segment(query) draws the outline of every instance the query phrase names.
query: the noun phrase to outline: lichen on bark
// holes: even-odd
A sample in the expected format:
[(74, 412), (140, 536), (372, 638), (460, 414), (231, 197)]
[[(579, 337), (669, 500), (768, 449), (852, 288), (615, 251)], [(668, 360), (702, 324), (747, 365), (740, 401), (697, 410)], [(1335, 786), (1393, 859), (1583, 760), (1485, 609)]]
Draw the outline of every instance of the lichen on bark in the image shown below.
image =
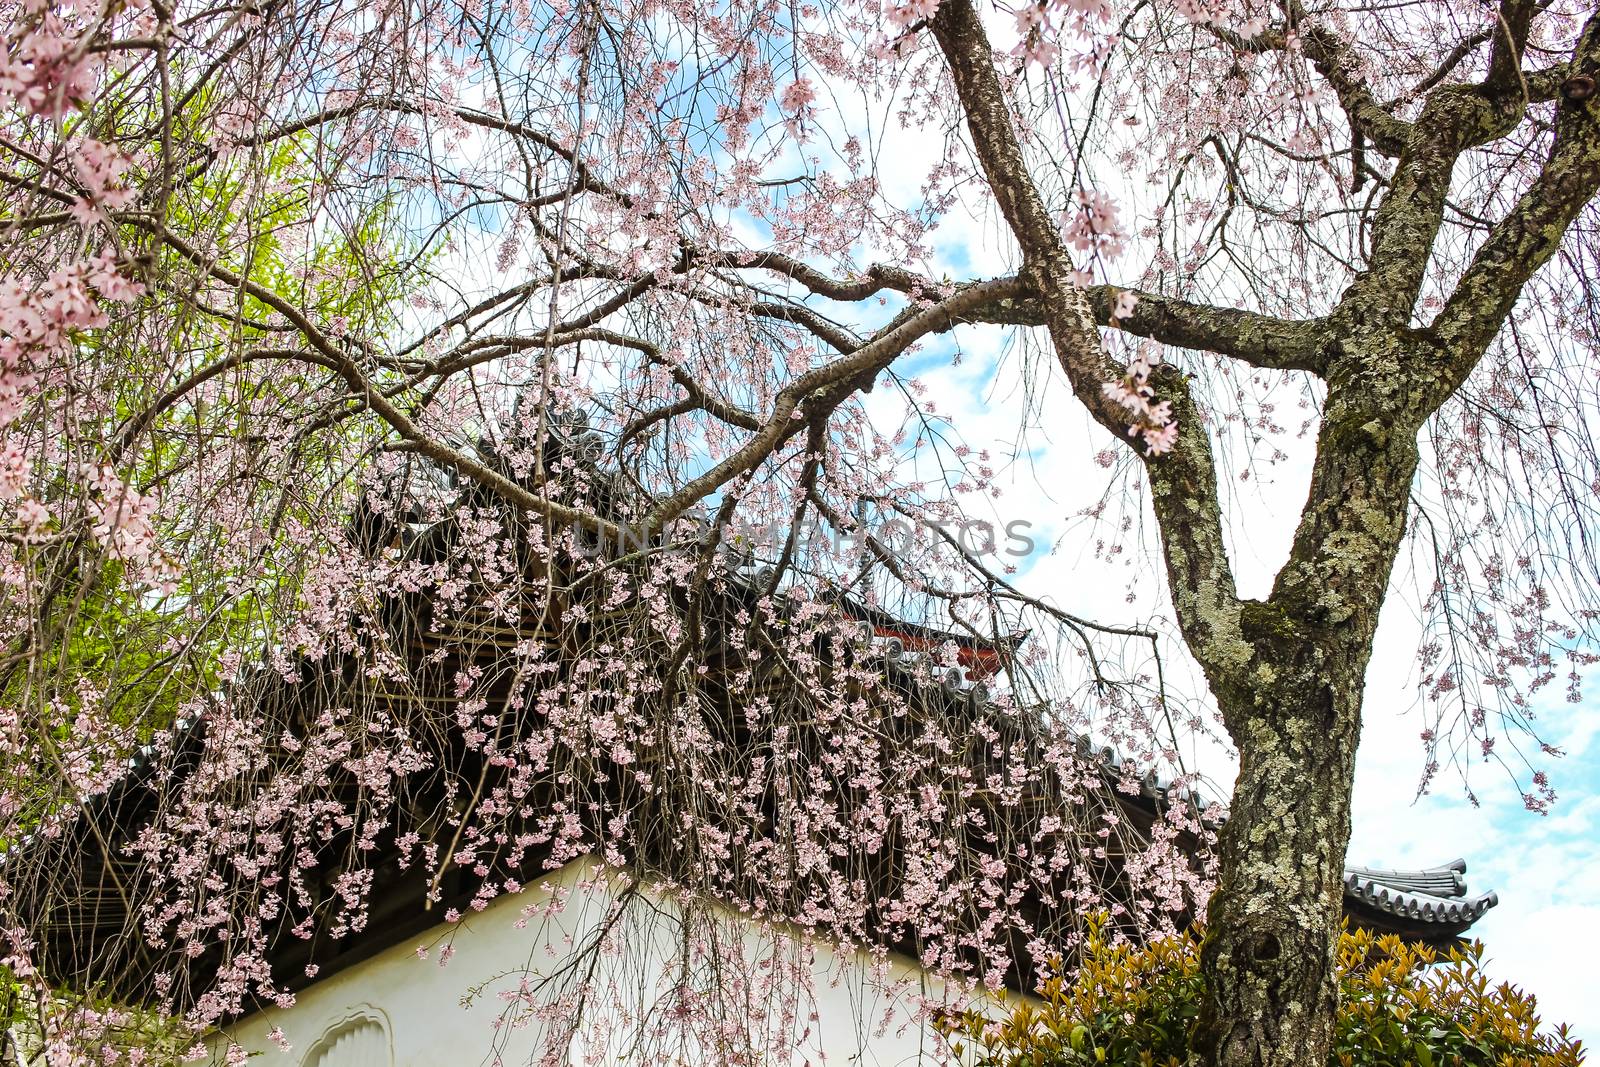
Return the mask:
[[(1129, 331), (1269, 367), (1292, 367), (1323, 375), (1328, 389), (1311, 481), (1288, 560), (1265, 601), (1240, 600), (1230, 566), (1212, 445), (1184, 374), (1168, 366), (1152, 381), (1180, 427), (1169, 455), (1144, 455), (1173, 606), (1185, 640), (1210, 684), (1240, 758), (1230, 817), (1220, 837), (1220, 880), (1210, 905), (1201, 963), (1207, 989), (1197, 1048), (1206, 1063), (1230, 1067), (1323, 1063), (1327, 1056), (1336, 1000), (1333, 958), (1365, 674), (1389, 577), (1403, 537), (1418, 459), (1417, 434), (1481, 358), (1531, 275), (1552, 255), (1580, 209), (1600, 192), (1600, 119), (1592, 100), (1560, 102), (1550, 158), (1514, 211), (1495, 225), (1440, 315), (1425, 328), (1415, 324), (1418, 300), (1462, 153), (1511, 131), (1525, 120), (1536, 96), (1554, 98), (1553, 81), (1519, 70), (1520, 43), (1508, 54), (1497, 44), (1490, 77), (1478, 86), (1441, 82), (1425, 95), (1416, 122), (1405, 121), (1372, 96), (1338, 35), (1311, 24), (1300, 35), (1305, 54), (1330, 83), (1351, 124), (1395, 164), (1375, 213), (1365, 261), (1331, 313), (1315, 321), (1275, 323), (1190, 311), (1164, 332), (1160, 299)], [(1071, 388), (1106, 429), (1137, 448), (1118, 411), (1103, 404), (1099, 384), (1110, 379), (1093, 325), (1095, 301), (1078, 289), (1054, 221), (1027, 172), (981, 20), (970, 0), (942, 0), (931, 26), (950, 70), (980, 165), (1022, 252), (1034, 298), (1006, 308), (1007, 319), (1045, 326)], [(1590, 15), (1569, 63), (1600, 65), (1600, 15)], [(1515, 10), (1506, 26), (1527, 26)]]

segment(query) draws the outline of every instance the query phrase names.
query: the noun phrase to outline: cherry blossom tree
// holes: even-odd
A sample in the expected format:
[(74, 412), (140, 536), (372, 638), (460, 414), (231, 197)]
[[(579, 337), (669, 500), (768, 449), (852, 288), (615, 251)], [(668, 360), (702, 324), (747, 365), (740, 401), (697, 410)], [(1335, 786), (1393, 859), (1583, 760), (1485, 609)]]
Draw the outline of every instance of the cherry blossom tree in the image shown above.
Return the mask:
[[(173, 767), (152, 813), (117, 850), (140, 870), (129, 930), (158, 951), (157, 1006), (203, 1027), (281, 990), (263, 962), (275, 939), (361, 928), (380, 842), (399, 849), (440, 899), (446, 878), (471, 878), (473, 907), (520, 887), (532, 851), (554, 865), (585, 853), (846, 943), (916, 945), (928, 966), (982, 983), (1050, 963), (1074, 932), (1019, 909), (1023, 883), (1074, 913), (1104, 904), (1147, 929), (1205, 911), (1203, 1057), (1218, 1065), (1320, 1062), (1335, 1018), (1332, 958), (1366, 668), (1395, 565), (1409, 544), (1429, 630), (1420, 654), (1426, 775), (1492, 755), (1524, 778), (1531, 808), (1553, 801), (1532, 720), (1535, 693), (1559, 680), (1575, 700), (1595, 625), (1596, 190), (1600, 188), (1600, 19), (1577, 0), (1345, 2), (870, 2), (226, 3), (4, 1), (0, 137), (0, 496), (4, 496), (3, 841), (66, 840), (142, 745)], [(1172, 619), (1207, 692), (1169, 692), (1160, 630), (1023, 590), (950, 530), (970, 500), (998, 491), (1000, 457), (954, 443), (902, 373), (911, 353), (982, 329), (1013, 331), (1100, 431), (1123, 512), (1153, 514)], [(1074, 739), (1090, 725), (1191, 785), (1177, 761), (1185, 695), (1213, 707), (1239, 759), (1213, 887), (1173, 854), (1213, 835), (1193, 805), (1173, 805), (1125, 901), (1096, 893), (1113, 827)], [(984, 715), (935, 715), (864, 658), (846, 599), (1003, 649)], [(52, 1023), (59, 993), (35, 960), (56, 875), (20, 850), (4, 869), (6, 961), (61, 1063), (94, 1054), (121, 1017), (85, 1005)], [(1269, 597), (1242, 598), (1228, 549), (1238, 484), (1303, 439), (1316, 443), (1307, 498)], [(992, 216), (1010, 271), (952, 279), (937, 263), (942, 227), (967, 210)], [(721, 1043), (729, 1009), (687, 978), (661, 995)], [(865, 418), (864, 395), (883, 388), (908, 398), (899, 430)], [(927, 651), (923, 681), (973, 668), (953, 639)], [(597, 993), (577, 982), (567, 1000), (524, 1008), (565, 1020)], [(907, 477), (907, 454), (936, 455), (939, 477)], [(947, 754), (994, 752), (988, 779)], [(1018, 427), (1069, 416), (1019, 405)], [(915, 869), (879, 870), (890, 841)], [(684, 939), (702, 963), (716, 938)]]

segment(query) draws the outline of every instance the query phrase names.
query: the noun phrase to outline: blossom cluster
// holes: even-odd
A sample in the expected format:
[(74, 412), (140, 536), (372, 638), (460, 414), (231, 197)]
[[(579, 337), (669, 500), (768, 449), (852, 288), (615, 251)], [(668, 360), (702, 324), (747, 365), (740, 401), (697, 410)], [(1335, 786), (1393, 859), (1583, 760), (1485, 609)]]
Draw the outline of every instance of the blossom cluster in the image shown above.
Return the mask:
[(1142, 438), (1150, 454), (1157, 455), (1170, 451), (1177, 439), (1178, 427), (1173, 417), (1170, 401), (1156, 399), (1150, 377), (1159, 354), (1154, 345), (1140, 344), (1123, 380), (1103, 384), (1104, 395), (1127, 411), (1132, 417), (1127, 432), (1130, 438)]
[[(62, 267), (31, 283), (16, 275), (0, 279), (0, 432), (7, 429), (44, 397), (73, 387), (73, 356), (84, 334), (108, 324), (106, 304), (135, 300), (143, 289), (120, 272), (109, 248)], [(88, 495), (86, 520), (97, 538), (130, 567), (130, 574), (151, 575), (167, 569), (159, 562), (151, 520), (157, 505), (154, 496), (133, 491), (106, 464), (72, 472), (75, 481)], [(48, 453), (25, 447), (23, 433), (8, 433), (0, 457), (0, 501), (11, 509), (10, 518), (24, 539), (43, 537), (48, 527), (71, 517), (55, 515), (29, 487), (34, 477), (29, 470), (46, 465)]]
[(56, 121), (91, 98), (97, 85), (101, 64), (80, 21), (65, 13), (49, 0), (12, 0), (0, 8), (10, 28), (0, 55), (0, 100), (8, 99), (34, 115)]

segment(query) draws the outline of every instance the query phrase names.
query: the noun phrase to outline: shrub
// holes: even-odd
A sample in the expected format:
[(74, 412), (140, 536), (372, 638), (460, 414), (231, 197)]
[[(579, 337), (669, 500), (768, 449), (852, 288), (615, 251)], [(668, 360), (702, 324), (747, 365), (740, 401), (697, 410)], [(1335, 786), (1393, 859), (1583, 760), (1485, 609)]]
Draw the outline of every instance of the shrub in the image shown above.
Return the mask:
[[(1342, 933), (1335, 962), (1341, 999), (1329, 1067), (1579, 1067), (1585, 1057), (1580, 1042), (1570, 1037), (1564, 1025), (1553, 1033), (1540, 1031), (1535, 998), (1508, 984), (1492, 984), (1480, 969), (1482, 946), (1478, 942), (1445, 953), (1357, 930)], [(1197, 1021), (1202, 992), (1198, 935), (1192, 932), (1139, 946), (1107, 937), (1099, 924), (1092, 926), (1078, 971), (1069, 978), (1053, 977), (1041, 987), (1039, 999), (1018, 1003), (1001, 1019), (975, 1011), (948, 1020), (943, 1027), (962, 1060), (977, 1067), (1166, 1067), (1191, 1063), (1190, 1038)]]

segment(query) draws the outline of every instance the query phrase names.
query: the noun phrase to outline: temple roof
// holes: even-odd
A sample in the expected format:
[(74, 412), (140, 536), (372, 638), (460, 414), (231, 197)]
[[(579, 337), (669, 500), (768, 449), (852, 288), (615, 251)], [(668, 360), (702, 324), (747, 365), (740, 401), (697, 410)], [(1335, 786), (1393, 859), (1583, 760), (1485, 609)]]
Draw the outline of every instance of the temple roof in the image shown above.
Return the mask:
[[(1444, 865), (1417, 869), (1389, 869), (1346, 864), (1343, 879), (1346, 911), (1358, 919), (1370, 913), (1380, 913), (1393, 919), (1377, 924), (1420, 941), (1447, 941), (1457, 937), (1501, 901), (1496, 891), (1468, 896), (1466, 859), (1457, 858)], [(1195, 802), (1208, 825), (1219, 826), (1228, 818), (1222, 806), (1150, 772), (1143, 777), (1137, 798), (1120, 792), (1127, 806), (1137, 806), (1152, 814), (1172, 803)], [(1125, 758), (1111, 745), (1096, 745), (1086, 733), (1078, 737), (1080, 751), (1094, 755), (1100, 761), (1109, 783), (1120, 781), (1120, 768)], [(204, 726), (203, 721), (178, 720), (171, 729), (172, 745), (195, 745)], [(150, 767), (158, 748), (146, 743), (125, 761), (129, 780)], [(917, 653), (894, 649), (888, 640), (879, 644), (888, 647), (885, 664), (890, 668), (913, 669)], [(983, 693), (982, 685), (951, 678), (943, 685), (948, 692), (964, 695)], [(0, 852), (0, 868), (30, 849), (34, 838), (29, 834), (10, 850)], [(93, 798), (82, 806), (87, 814), (106, 798)]]
[(1499, 902), (1498, 893), (1490, 892), (1468, 898), (1465, 876), (1467, 863), (1459, 858), (1443, 866), (1413, 871), (1389, 870), (1347, 865), (1344, 878), (1346, 899), (1361, 908), (1385, 913), (1405, 923), (1465, 928)]
[[(75, 869), (75, 888), (54, 902), (42, 948), (58, 979), (141, 990), (155, 964), (127, 906), (127, 887), (142, 877), (135, 866), (123, 867), (115, 840), (107, 853), (102, 836), (127, 841), (154, 816), (161, 794), (198, 764), (206, 729), (204, 720), (179, 722), (171, 733), (133, 754), (121, 782), (89, 802), (88, 827), (56, 836), (45, 850), (60, 867)], [(1026, 634), (990, 641), (899, 619), (877, 608), (835, 596), (837, 609), (863, 625), (845, 660), (881, 666), (881, 678), (904, 700), (910, 715), (883, 720), (885, 736), (913, 730), (918, 713), (956, 722), (1006, 722), (1018, 751), (1038, 755), (1049, 741), (1027, 714), (1003, 715), (986, 682), (995, 672), (987, 657), (1007, 658)], [(565, 648), (564, 636), (489, 620), (483, 625), (461, 619), (436, 620), (425, 596), (395, 592), (384, 613), (394, 647), (404, 652), (414, 677), (406, 692), (392, 692), (367, 678), (360, 663), (347, 658), (300, 662), (298, 678), (274, 676), (260, 698), (282, 708), (310, 694), (313, 700), (360, 699), (443, 709), (454, 705), (453, 672), (471, 667), (494, 679), (529, 641)], [(272, 970), (288, 986), (301, 985), (308, 963), (323, 976), (439, 922), (440, 911), (423, 906), (431, 891), (436, 909), (467, 903), (474, 888), (453, 868), (432, 883), (396, 860), (389, 850), (373, 859), (378, 899), (364, 928), (341, 936), (291, 937), (288, 911), (270, 949)], [(1087, 803), (1095, 814), (1118, 813), (1132, 837), (1148, 839), (1155, 822), (1180, 805), (1196, 816), (1179, 843), (1192, 854), (1201, 847), (1199, 829), (1215, 829), (1227, 821), (1226, 806), (1150, 769), (1140, 771), (1117, 749), (1081, 735), (1076, 746), (1094, 788), (1089, 797), (1069, 797), (1058, 784), (1036, 785), (1020, 805), (984, 807), (985, 815), (997, 823)], [(1466, 898), (1463, 862), (1404, 872), (1346, 867), (1344, 907), (1352, 922), (1439, 947), (1452, 943), (1498, 900), (1493, 893)], [(1016, 857), (998, 853), (1028, 897), (1020, 906), (1039, 929), (1055, 929), (1076, 914), (1070, 886), (1038, 883)], [(706, 614), (732, 620), (773, 589), (772, 570), (752, 557), (734, 562), (727, 576), (727, 600)], [(427, 527), (408, 521), (372, 530), (371, 549), (401, 545), (406, 553), (437, 554), (450, 552), (450, 519)], [(905, 860), (892, 842), (878, 855), (835, 859), (874, 893), (889, 895)], [(664, 823), (640, 829), (635, 847), (646, 866), (672, 879), (683, 845)], [(765, 750), (771, 739), (738, 715), (726, 715), (716, 742), (746, 755)], [(712, 676), (710, 701), (731, 711), (748, 693)], [(993, 772), (986, 742), (951, 754), (983, 775)], [(1125, 883), (1124, 852), (1112, 848), (1095, 877)], [(756, 683), (777, 700), (791, 682), (776, 674)], [(512, 874), (527, 884), (544, 855), (530, 854)], [(473, 759), (447, 713), (439, 720), (454, 745)], [(953, 666), (939, 656), (946, 643), (972, 654)], [(16, 852), (39, 854), (37, 842), (22, 842), (4, 862), (16, 862)], [(491, 703), (508, 699), (510, 692), (492, 687), (482, 695)], [(203, 961), (195, 961), (197, 986), (205, 985)], [(1006, 980), (1026, 989), (1026, 974), (1014, 973)], [(780, 592), (777, 611), (788, 611), (792, 601)], [(991, 849), (980, 837), (962, 848)], [(915, 945), (893, 943), (891, 947), (917, 954)], [(826, 594), (802, 593), (813, 605)], [(786, 906), (776, 895), (767, 908)], [(1112, 886), (1113, 899), (1127, 887)]]
[[(1344, 869), (1344, 908), (1349, 918), (1380, 933), (1393, 932), (1409, 940), (1440, 946), (1456, 941), (1479, 918), (1500, 902), (1494, 891), (1467, 898), (1466, 861), (1458, 858), (1443, 866), (1408, 870), (1391, 870), (1347, 864)], [(1087, 734), (1078, 735), (1079, 753), (1095, 758), (1119, 802), (1154, 818), (1172, 804), (1194, 804), (1205, 826), (1219, 827), (1228, 820), (1225, 806), (1168, 779), (1152, 768), (1141, 775), (1136, 795), (1119, 788), (1128, 758), (1114, 746), (1096, 742)], [(975, 644), (973, 636), (900, 621), (886, 613), (839, 597), (846, 614), (868, 621), (875, 628), (870, 647), (889, 672), (919, 679), (931, 656), (925, 647), (947, 640), (962, 645)], [(993, 708), (986, 685), (955, 668), (940, 675), (939, 686), (953, 699)], [(753, 561), (733, 573), (749, 590), (764, 588), (769, 574), (759, 562)], [(914, 633), (928, 644), (924, 647), (908, 647), (895, 631)], [(988, 646), (1013, 650), (1026, 636), (1025, 632)]]

